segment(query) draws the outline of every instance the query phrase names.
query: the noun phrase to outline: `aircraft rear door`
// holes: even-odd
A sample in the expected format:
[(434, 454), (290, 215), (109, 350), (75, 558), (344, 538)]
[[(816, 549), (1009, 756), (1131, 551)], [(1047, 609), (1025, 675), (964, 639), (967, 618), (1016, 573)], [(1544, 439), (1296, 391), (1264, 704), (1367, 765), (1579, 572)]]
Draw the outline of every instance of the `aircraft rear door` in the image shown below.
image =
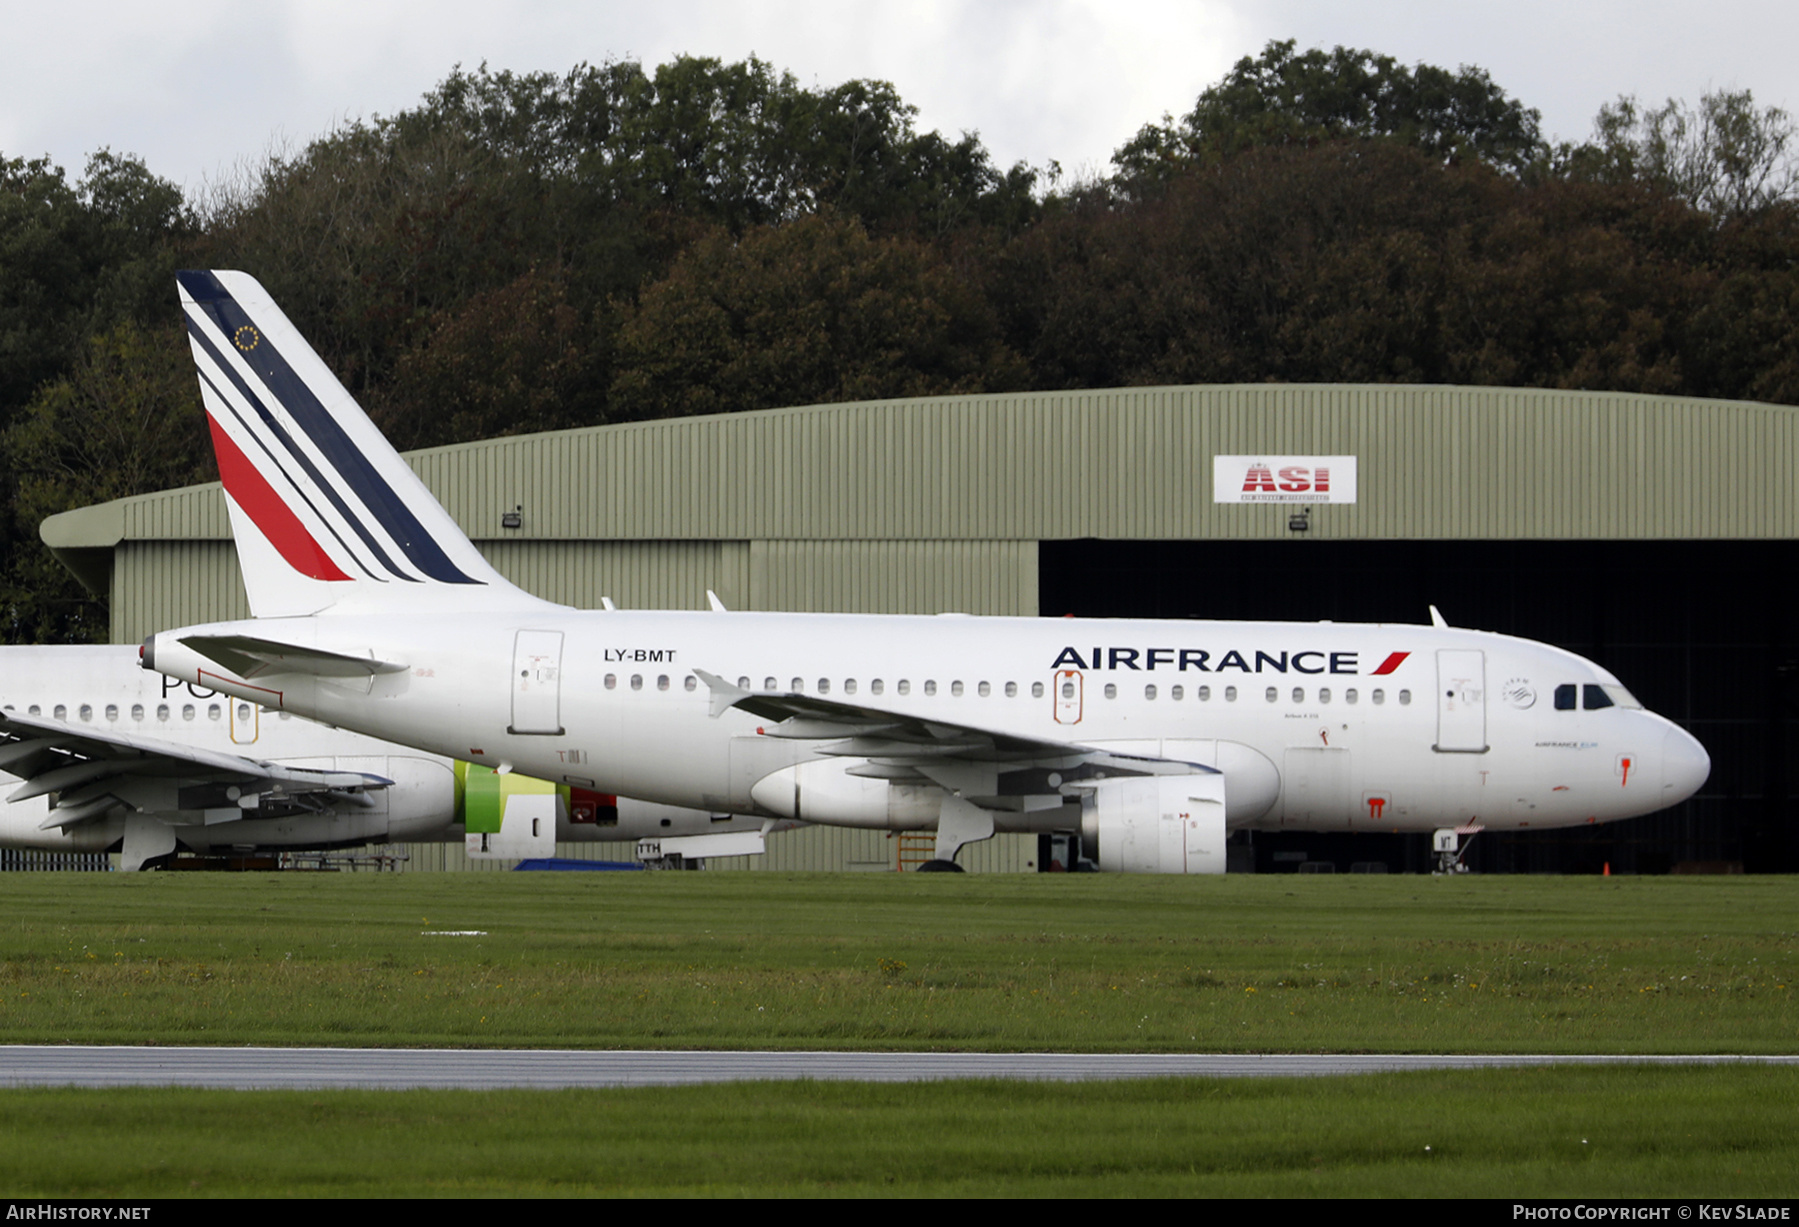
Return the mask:
[(508, 731), (514, 734), (539, 734), (560, 735), (564, 731), (560, 722), (560, 660), (563, 644), (563, 633), (550, 631), (522, 630), (517, 632), (512, 670), (512, 723)]
[(1437, 652), (1437, 673), (1438, 737), (1434, 748), (1440, 752), (1483, 753), (1488, 749), (1486, 731), (1486, 694), (1483, 650), (1442, 649)]

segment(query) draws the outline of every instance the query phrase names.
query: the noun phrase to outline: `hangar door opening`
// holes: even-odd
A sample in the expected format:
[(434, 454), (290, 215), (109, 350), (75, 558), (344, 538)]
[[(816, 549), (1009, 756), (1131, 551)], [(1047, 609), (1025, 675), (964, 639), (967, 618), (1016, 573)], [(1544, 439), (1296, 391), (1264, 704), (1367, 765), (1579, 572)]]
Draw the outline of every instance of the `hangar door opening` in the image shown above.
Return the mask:
[[(1429, 623), (1428, 606), (1436, 603), (1451, 625), (1512, 634), (1565, 647), (1611, 669), (1646, 706), (1693, 731), (1712, 755), (1712, 775), (1700, 794), (1673, 810), (1603, 827), (1478, 837), (1472, 859), (1488, 872), (1595, 872), (1608, 862), (1615, 871), (1658, 873), (1686, 863), (1740, 863), (1747, 872), (1799, 871), (1792, 765), (1799, 764), (1799, 628), (1772, 578), (1799, 568), (1799, 541), (1430, 541), (1332, 542), (1302, 539), (1272, 541), (1058, 541), (1041, 543), (1039, 605), (1041, 615)], [(1326, 847), (1345, 869), (1352, 860), (1376, 859), (1368, 845), (1283, 834), (1273, 840), (1303, 842), (1308, 856)], [(1395, 843), (1386, 855), (1395, 870), (1414, 863), (1415, 851)], [(1470, 726), (1454, 734), (1463, 742), (1476, 736)]]

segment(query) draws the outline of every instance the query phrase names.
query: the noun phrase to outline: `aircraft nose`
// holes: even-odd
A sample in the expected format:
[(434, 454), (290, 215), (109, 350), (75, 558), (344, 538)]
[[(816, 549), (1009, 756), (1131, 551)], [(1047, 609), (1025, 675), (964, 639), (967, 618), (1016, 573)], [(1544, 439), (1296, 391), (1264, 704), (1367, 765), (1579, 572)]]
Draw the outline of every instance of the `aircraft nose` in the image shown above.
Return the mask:
[(1684, 730), (1673, 726), (1664, 735), (1661, 755), (1664, 795), (1664, 805), (1671, 806), (1692, 796), (1708, 778), (1711, 764), (1708, 753), (1696, 739)]

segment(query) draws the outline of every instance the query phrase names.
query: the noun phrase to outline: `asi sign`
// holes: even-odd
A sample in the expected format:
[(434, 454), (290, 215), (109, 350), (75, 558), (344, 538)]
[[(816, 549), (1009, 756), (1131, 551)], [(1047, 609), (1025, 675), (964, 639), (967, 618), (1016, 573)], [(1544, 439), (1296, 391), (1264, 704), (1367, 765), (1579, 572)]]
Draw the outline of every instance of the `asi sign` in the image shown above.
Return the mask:
[(1356, 456), (1332, 456), (1218, 455), (1214, 457), (1214, 503), (1354, 504), (1357, 493)]

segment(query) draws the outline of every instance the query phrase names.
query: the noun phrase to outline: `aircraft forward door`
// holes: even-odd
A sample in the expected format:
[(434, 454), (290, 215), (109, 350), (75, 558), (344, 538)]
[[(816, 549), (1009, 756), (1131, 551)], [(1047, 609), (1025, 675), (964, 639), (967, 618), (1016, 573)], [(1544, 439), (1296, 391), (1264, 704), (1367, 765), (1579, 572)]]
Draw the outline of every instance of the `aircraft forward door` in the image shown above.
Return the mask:
[(560, 661), (563, 645), (562, 632), (522, 630), (517, 632), (512, 670), (512, 723), (508, 730), (512, 734), (537, 734), (560, 735), (564, 731), (560, 722)]
[(1054, 677), (1054, 705), (1055, 721), (1060, 724), (1077, 724), (1082, 720), (1084, 701), (1084, 677), (1081, 671), (1072, 669), (1056, 670)]
[(1440, 752), (1483, 753), (1488, 749), (1486, 730), (1486, 692), (1484, 668), (1484, 652), (1479, 650), (1445, 649), (1437, 651), (1437, 673), (1438, 736), (1434, 749)]

